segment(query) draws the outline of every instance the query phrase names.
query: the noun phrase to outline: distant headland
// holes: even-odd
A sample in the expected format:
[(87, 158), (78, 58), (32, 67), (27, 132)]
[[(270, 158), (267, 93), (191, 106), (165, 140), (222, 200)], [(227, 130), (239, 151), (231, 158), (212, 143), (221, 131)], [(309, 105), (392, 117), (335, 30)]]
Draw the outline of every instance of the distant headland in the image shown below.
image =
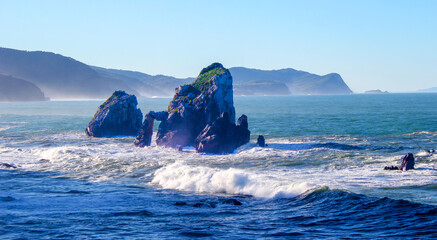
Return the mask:
[(379, 89), (375, 89), (377, 90), (370, 90), (363, 92), (366, 94), (386, 94), (390, 92), (386, 91), (383, 91)]
[[(26, 51), (4, 48), (0, 48), (0, 74), (25, 81), (40, 89), (44, 96), (53, 99), (90, 99), (105, 98), (116, 90), (122, 89), (141, 97), (169, 97), (173, 95), (174, 89), (180, 85), (191, 83), (195, 78), (178, 78), (162, 75), (149, 75), (144, 73), (132, 71), (109, 69), (87, 65), (72, 58), (49, 52), (37, 51)], [(277, 70), (263, 70), (240, 67), (228, 68), (233, 77), (235, 95), (309, 95), (332, 94), (353, 94), (350, 89), (338, 73), (333, 73), (322, 76), (289, 68)], [(9, 94), (14, 94), (15, 89), (9, 88)], [(8, 86), (3, 82), (0, 88), (4, 88)]]

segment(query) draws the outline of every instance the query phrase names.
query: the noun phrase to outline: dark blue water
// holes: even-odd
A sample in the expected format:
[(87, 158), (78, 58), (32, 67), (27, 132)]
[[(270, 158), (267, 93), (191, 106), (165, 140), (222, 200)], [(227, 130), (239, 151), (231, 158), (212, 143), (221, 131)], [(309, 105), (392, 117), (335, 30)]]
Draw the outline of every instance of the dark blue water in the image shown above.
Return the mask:
[[(155, 146), (143, 149), (133, 147), (131, 138), (97, 139), (84, 137), (84, 128), (101, 102), (0, 103), (0, 163), (10, 164), (0, 166), (0, 239), (163, 239), (189, 239), (196, 238), (219, 239), (312, 239), (316, 238), (353, 239), (431, 239), (437, 236), (437, 156), (427, 154), (425, 150), (437, 147), (437, 108), (433, 108), (437, 102), (437, 94), (390, 94), (380, 95), (274, 97), (240, 97), (235, 99), (237, 112), (247, 114), (254, 140), (258, 134), (266, 135), (269, 148), (259, 148), (252, 142), (230, 155), (199, 155), (188, 149), (182, 152)], [(416, 170), (406, 172), (381, 170), (385, 165), (398, 165), (405, 152), (412, 152), (416, 158)], [(168, 104), (168, 99), (144, 99), (139, 102), (144, 113), (151, 109), (159, 110)]]
[[(325, 188), (293, 198), (261, 201), (248, 196), (197, 196), (134, 186), (84, 182), (58, 177), (52, 173), (9, 171), (1, 170), (0, 174), (2, 195), (1, 200), (2, 212), (0, 216), (0, 233), (3, 238), (94, 238), (191, 238), (198, 237), (247, 239), (280, 237), (319, 238), (420, 238), (427, 239), (437, 236), (437, 207), (403, 200), (394, 200), (387, 198), (373, 198), (340, 190), (330, 190)], [(229, 199), (238, 200), (243, 205), (234, 205)], [(13, 192), (14, 198), (6, 194)]]

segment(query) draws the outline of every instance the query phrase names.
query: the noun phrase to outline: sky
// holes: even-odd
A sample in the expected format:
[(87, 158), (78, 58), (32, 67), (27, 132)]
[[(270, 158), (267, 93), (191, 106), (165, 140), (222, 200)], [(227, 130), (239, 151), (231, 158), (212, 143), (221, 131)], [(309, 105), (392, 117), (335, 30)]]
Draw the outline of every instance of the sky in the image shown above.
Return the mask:
[(0, 0), (0, 47), (32, 51), (37, 50), (54, 52), (94, 66), (138, 71), (154, 75), (161, 74), (179, 77), (196, 77), (202, 68), (214, 62), (220, 62), (227, 68), (239, 66), (266, 70), (292, 68), (322, 75), (334, 72), (339, 73), (353, 91), (359, 93), (367, 90), (378, 89), (394, 92), (409, 92), (437, 86), (437, 0), (376, 0), (352, 0), (253, 1), (225, 1), (193, 1), (189, 0), (173, 1), (166, 0), (148, 1), (77, 0), (73, 1), (24, 0)]

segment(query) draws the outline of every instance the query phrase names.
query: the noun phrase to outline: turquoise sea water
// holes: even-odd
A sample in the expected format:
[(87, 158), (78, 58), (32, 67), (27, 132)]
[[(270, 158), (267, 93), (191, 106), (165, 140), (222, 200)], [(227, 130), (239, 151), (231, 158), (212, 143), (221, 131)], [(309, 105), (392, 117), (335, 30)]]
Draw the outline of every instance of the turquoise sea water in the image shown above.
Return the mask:
[[(437, 236), (437, 154), (429, 155), (426, 150), (437, 149), (437, 94), (398, 94), (323, 96), (234, 97), (237, 115), (247, 114), (252, 135), (251, 142), (230, 155), (201, 155), (188, 148), (181, 152), (153, 145), (144, 149), (134, 148), (132, 137), (94, 139), (86, 137), (83, 131), (102, 101), (65, 101), (22, 103), (0, 103), (0, 163), (12, 164), (15, 168), (0, 167), (0, 238), (176, 238), (204, 237), (209, 238), (346, 238), (428, 238)], [(410, 152), (416, 156), (416, 169), (411, 171), (383, 171), (384, 166), (399, 164), (403, 155)], [(139, 106), (144, 114), (151, 110), (165, 110), (170, 99), (139, 99)], [(255, 141), (259, 133), (265, 136), (268, 148), (256, 147)], [(243, 205), (233, 205), (237, 199)]]

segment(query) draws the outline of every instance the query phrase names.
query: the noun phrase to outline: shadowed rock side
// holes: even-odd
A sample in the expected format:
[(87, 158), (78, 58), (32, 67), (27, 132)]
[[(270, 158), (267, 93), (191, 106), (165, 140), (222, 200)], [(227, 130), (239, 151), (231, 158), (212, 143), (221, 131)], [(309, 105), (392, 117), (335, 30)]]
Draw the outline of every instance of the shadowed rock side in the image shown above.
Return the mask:
[(414, 169), (415, 161), (414, 157), (412, 153), (407, 153), (404, 157), (402, 162), (399, 168), (401, 170), (406, 171), (412, 169)]
[[(401, 165), (399, 167), (395, 166), (388, 166), (384, 167), (384, 170), (399, 170), (406, 171), (412, 169), (414, 169), (415, 161), (414, 157), (412, 153), (407, 153), (403, 158)], [(428, 152), (430, 152), (431, 150)]]
[(247, 118), (244, 114), (238, 121), (238, 127), (235, 123), (235, 109), (233, 103), (233, 98), (232, 77), (227, 69), (218, 63), (214, 63), (201, 71), (198, 77), (192, 84), (180, 86), (176, 89), (174, 98), (169, 104), (167, 112), (149, 112), (146, 117), (140, 131), (135, 140), (135, 145), (139, 147), (150, 146), (153, 129), (154, 119), (161, 121), (158, 131), (156, 141), (157, 145), (176, 148), (187, 146), (195, 146), (198, 152), (219, 153), (229, 153), (234, 151), (238, 147), (248, 142), (250, 137), (250, 133), (248, 129)]
[(250, 138), (250, 132), (248, 129), (247, 115), (242, 115), (238, 120), (238, 124), (236, 125), (230, 122), (228, 113), (225, 112), (211, 124), (208, 124), (198, 136), (195, 141), (195, 145), (196, 151), (201, 152), (221, 154), (222, 153), (232, 153), (236, 148), (249, 142)]
[(168, 112), (165, 111), (159, 112), (150, 111), (149, 113), (145, 115), (145, 119), (137, 136), (134, 142), (135, 146), (140, 147), (150, 146), (153, 133), (153, 130), (154, 120), (162, 121), (166, 120), (168, 116)]
[(233, 100), (232, 77), (227, 69), (217, 62), (203, 69), (195, 81), (189, 85), (183, 85), (176, 89), (175, 95), (168, 108), (169, 117), (160, 123), (157, 136), (157, 144), (170, 147), (185, 146), (193, 146), (196, 138), (206, 125), (210, 124), (220, 116), (224, 112), (229, 113), (229, 123), (235, 123), (235, 110), (233, 104)]
[(122, 91), (116, 91), (99, 107), (96, 113), (86, 129), (86, 133), (88, 136), (99, 137), (126, 136), (136, 136), (141, 126), (142, 118), (142, 114), (141, 110), (137, 108), (137, 99), (135, 95), (130, 95)]

